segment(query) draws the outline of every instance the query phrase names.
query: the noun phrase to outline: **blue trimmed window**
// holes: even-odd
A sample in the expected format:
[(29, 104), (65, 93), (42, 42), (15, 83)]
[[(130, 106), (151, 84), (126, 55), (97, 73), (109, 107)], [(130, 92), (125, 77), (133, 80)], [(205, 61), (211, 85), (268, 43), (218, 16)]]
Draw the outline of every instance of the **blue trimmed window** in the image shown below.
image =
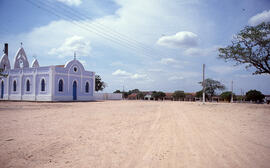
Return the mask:
[(30, 91), (30, 82), (31, 81), (27, 80), (26, 85), (26, 91), (30, 92), (28, 91)]
[(59, 92), (63, 92), (63, 80), (61, 79), (60, 78), (59, 82), (58, 86), (59, 84), (58, 90)]
[(45, 91), (45, 80), (43, 78), (41, 81), (41, 91)]
[(88, 93), (89, 93), (89, 83), (87, 81), (85, 87), (85, 92)]
[(15, 79), (13, 82), (13, 91), (15, 92), (17, 89), (17, 84)]

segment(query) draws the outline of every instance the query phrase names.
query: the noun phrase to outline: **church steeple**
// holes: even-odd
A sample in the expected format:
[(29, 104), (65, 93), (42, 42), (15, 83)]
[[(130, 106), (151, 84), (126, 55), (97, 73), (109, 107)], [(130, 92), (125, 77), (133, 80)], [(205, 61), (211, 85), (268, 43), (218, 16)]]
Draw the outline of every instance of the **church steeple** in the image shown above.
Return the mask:
[(19, 68), (27, 68), (29, 67), (29, 63), (25, 52), (22, 46), (22, 42), (21, 41), (21, 46), (17, 52), (15, 56), (14, 65), (14, 69)]
[(4, 54), (0, 60), (0, 68), (5, 70), (6, 69), (11, 69), (10, 62), (8, 56), (8, 43), (5, 43), (4, 48)]

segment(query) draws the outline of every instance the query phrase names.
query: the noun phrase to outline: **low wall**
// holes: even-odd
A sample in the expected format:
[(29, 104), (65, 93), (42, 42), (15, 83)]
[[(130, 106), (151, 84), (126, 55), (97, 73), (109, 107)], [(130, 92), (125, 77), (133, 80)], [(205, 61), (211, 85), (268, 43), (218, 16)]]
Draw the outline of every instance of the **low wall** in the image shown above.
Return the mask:
[(94, 99), (97, 100), (122, 100), (122, 93), (94, 93)]

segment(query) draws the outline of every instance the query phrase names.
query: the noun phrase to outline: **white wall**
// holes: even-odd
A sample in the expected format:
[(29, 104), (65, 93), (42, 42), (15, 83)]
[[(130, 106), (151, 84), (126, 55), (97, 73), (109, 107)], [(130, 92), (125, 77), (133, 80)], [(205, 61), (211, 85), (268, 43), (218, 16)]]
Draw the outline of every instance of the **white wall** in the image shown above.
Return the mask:
[(97, 100), (122, 100), (122, 93), (94, 93), (94, 99)]

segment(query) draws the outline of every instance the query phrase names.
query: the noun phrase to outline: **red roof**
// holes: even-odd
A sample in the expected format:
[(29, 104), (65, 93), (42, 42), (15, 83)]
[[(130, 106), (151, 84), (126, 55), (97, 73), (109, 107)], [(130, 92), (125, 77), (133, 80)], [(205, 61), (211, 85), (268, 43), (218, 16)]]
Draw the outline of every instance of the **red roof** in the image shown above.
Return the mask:
[(137, 94), (138, 93), (133, 93), (129, 95), (128, 98), (136, 98)]
[(166, 97), (165, 95), (165, 98), (172, 98), (173, 93), (165, 93)]

